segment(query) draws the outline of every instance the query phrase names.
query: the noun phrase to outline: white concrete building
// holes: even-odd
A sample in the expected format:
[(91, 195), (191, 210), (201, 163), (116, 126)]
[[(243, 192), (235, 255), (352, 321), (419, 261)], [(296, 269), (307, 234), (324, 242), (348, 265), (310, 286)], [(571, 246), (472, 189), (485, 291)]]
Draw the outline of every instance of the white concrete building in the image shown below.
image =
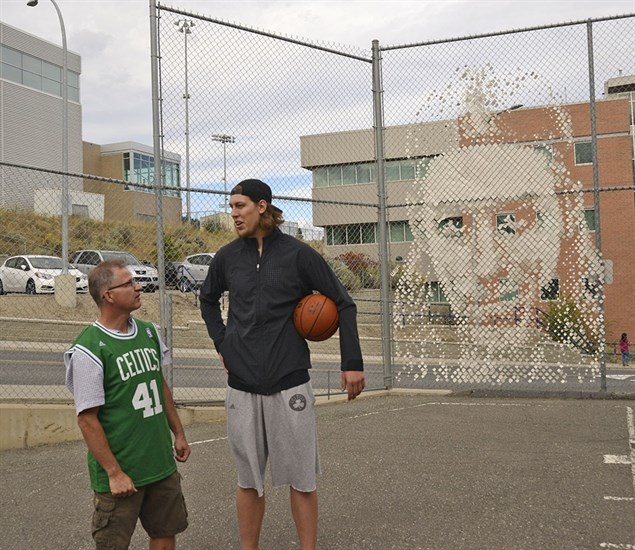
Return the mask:
[[(0, 22), (0, 161), (58, 171), (63, 170), (63, 117), (62, 82), (63, 49), (57, 45)], [(0, 167), (0, 207), (36, 211), (49, 214), (60, 209), (56, 206), (61, 204), (62, 176), (10, 167)], [(70, 172), (81, 173), (83, 168), (82, 137), (82, 109), (80, 99), (81, 58), (77, 53), (67, 52), (68, 77), (68, 167)], [(99, 198), (83, 191), (83, 181), (79, 178), (69, 178), (69, 214), (86, 212), (98, 219), (103, 219), (103, 197), (100, 211)]]

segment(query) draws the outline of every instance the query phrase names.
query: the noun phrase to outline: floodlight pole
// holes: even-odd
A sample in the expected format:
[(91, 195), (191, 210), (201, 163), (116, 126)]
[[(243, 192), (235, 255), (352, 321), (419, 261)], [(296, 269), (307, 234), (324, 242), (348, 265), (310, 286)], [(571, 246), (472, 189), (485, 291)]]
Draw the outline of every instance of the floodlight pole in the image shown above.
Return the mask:
[[(56, 0), (50, 0), (54, 7), (58, 16), (61, 29), (62, 41), (62, 153), (62, 171), (63, 171), (61, 204), (62, 214), (62, 274), (68, 274), (68, 257), (69, 253), (68, 246), (68, 221), (69, 199), (69, 183), (68, 168), (69, 160), (68, 117), (68, 91), (67, 87), (68, 81), (67, 72), (68, 68), (67, 58), (68, 58), (65, 26), (62, 14)], [(35, 7), (38, 5), (38, 0), (29, 0), (26, 6)]]
[(226, 160), (226, 143), (235, 143), (235, 136), (224, 134), (216, 134), (212, 136), (212, 140), (215, 141), (222, 142), (223, 146), (223, 164), (224, 170), (223, 174), (224, 190), (224, 211), (226, 214), (228, 210), (227, 189), (227, 173), (226, 169), (227, 165)]
[(179, 32), (183, 33), (184, 37), (184, 65), (185, 91), (183, 95), (185, 102), (185, 111), (186, 165), (186, 218), (189, 225), (191, 222), (191, 209), (190, 186), (190, 164), (189, 141), (189, 102), (190, 96), (188, 88), (188, 35), (192, 33), (191, 28), (196, 24), (188, 19), (182, 19), (175, 22), (178, 27)]

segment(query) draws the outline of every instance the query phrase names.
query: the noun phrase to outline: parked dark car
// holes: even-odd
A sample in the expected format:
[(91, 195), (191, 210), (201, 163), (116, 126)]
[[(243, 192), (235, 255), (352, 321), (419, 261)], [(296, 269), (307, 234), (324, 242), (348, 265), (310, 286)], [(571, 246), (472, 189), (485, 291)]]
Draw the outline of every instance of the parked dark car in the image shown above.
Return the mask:
[(183, 263), (179, 261), (165, 261), (165, 282), (167, 288), (177, 288), (180, 275), (180, 267)]

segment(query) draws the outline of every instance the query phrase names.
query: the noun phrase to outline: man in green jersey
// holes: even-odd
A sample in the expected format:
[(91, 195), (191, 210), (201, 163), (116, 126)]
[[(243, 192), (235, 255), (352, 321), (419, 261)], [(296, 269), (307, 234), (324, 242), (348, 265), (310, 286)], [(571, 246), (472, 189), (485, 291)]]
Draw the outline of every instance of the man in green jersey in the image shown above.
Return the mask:
[[(154, 324), (134, 318), (130, 314), (141, 306), (140, 294), (142, 289), (122, 262), (108, 261), (99, 264), (89, 273), (89, 290), (100, 311), (97, 321), (85, 328), (65, 354), (66, 385), (73, 394), (78, 418), (78, 424), (88, 448), (88, 464), (91, 486), (95, 492), (92, 530), (97, 549), (127, 549), (138, 518), (149, 536), (151, 550), (170, 550), (175, 548), (175, 535), (187, 529), (187, 514), (175, 461), (185, 462), (191, 453), (170, 391), (162, 376), (161, 364), (171, 361), (170, 350), (164, 345)], [(175, 435), (173, 444), (170, 431)]]

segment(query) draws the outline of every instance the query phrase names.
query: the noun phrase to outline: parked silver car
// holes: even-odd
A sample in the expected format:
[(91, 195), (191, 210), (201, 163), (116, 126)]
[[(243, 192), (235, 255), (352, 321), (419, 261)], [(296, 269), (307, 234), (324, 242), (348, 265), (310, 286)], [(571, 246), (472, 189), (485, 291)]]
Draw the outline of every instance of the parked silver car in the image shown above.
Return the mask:
[[(30, 294), (51, 293), (55, 292), (55, 277), (62, 273), (63, 265), (62, 258), (54, 256), (42, 255), (21, 255), (7, 258), (0, 268), (0, 294), (11, 292), (18, 292)], [(68, 268), (69, 274), (75, 276), (76, 286), (76, 292), (88, 292), (88, 282), (86, 274), (79, 271), (70, 264)]]
[(208, 270), (215, 253), (211, 252), (209, 253), (200, 253), (187, 256), (178, 268), (179, 277), (178, 280), (178, 287), (181, 292), (188, 292), (200, 288), (207, 276)]
[(158, 288), (158, 273), (156, 268), (144, 264), (129, 252), (123, 251), (95, 250), (79, 250), (72, 254), (70, 259), (71, 263), (81, 271), (86, 274), (98, 264), (102, 261), (111, 260), (122, 260), (136, 280), (142, 287), (144, 291), (153, 292)]

